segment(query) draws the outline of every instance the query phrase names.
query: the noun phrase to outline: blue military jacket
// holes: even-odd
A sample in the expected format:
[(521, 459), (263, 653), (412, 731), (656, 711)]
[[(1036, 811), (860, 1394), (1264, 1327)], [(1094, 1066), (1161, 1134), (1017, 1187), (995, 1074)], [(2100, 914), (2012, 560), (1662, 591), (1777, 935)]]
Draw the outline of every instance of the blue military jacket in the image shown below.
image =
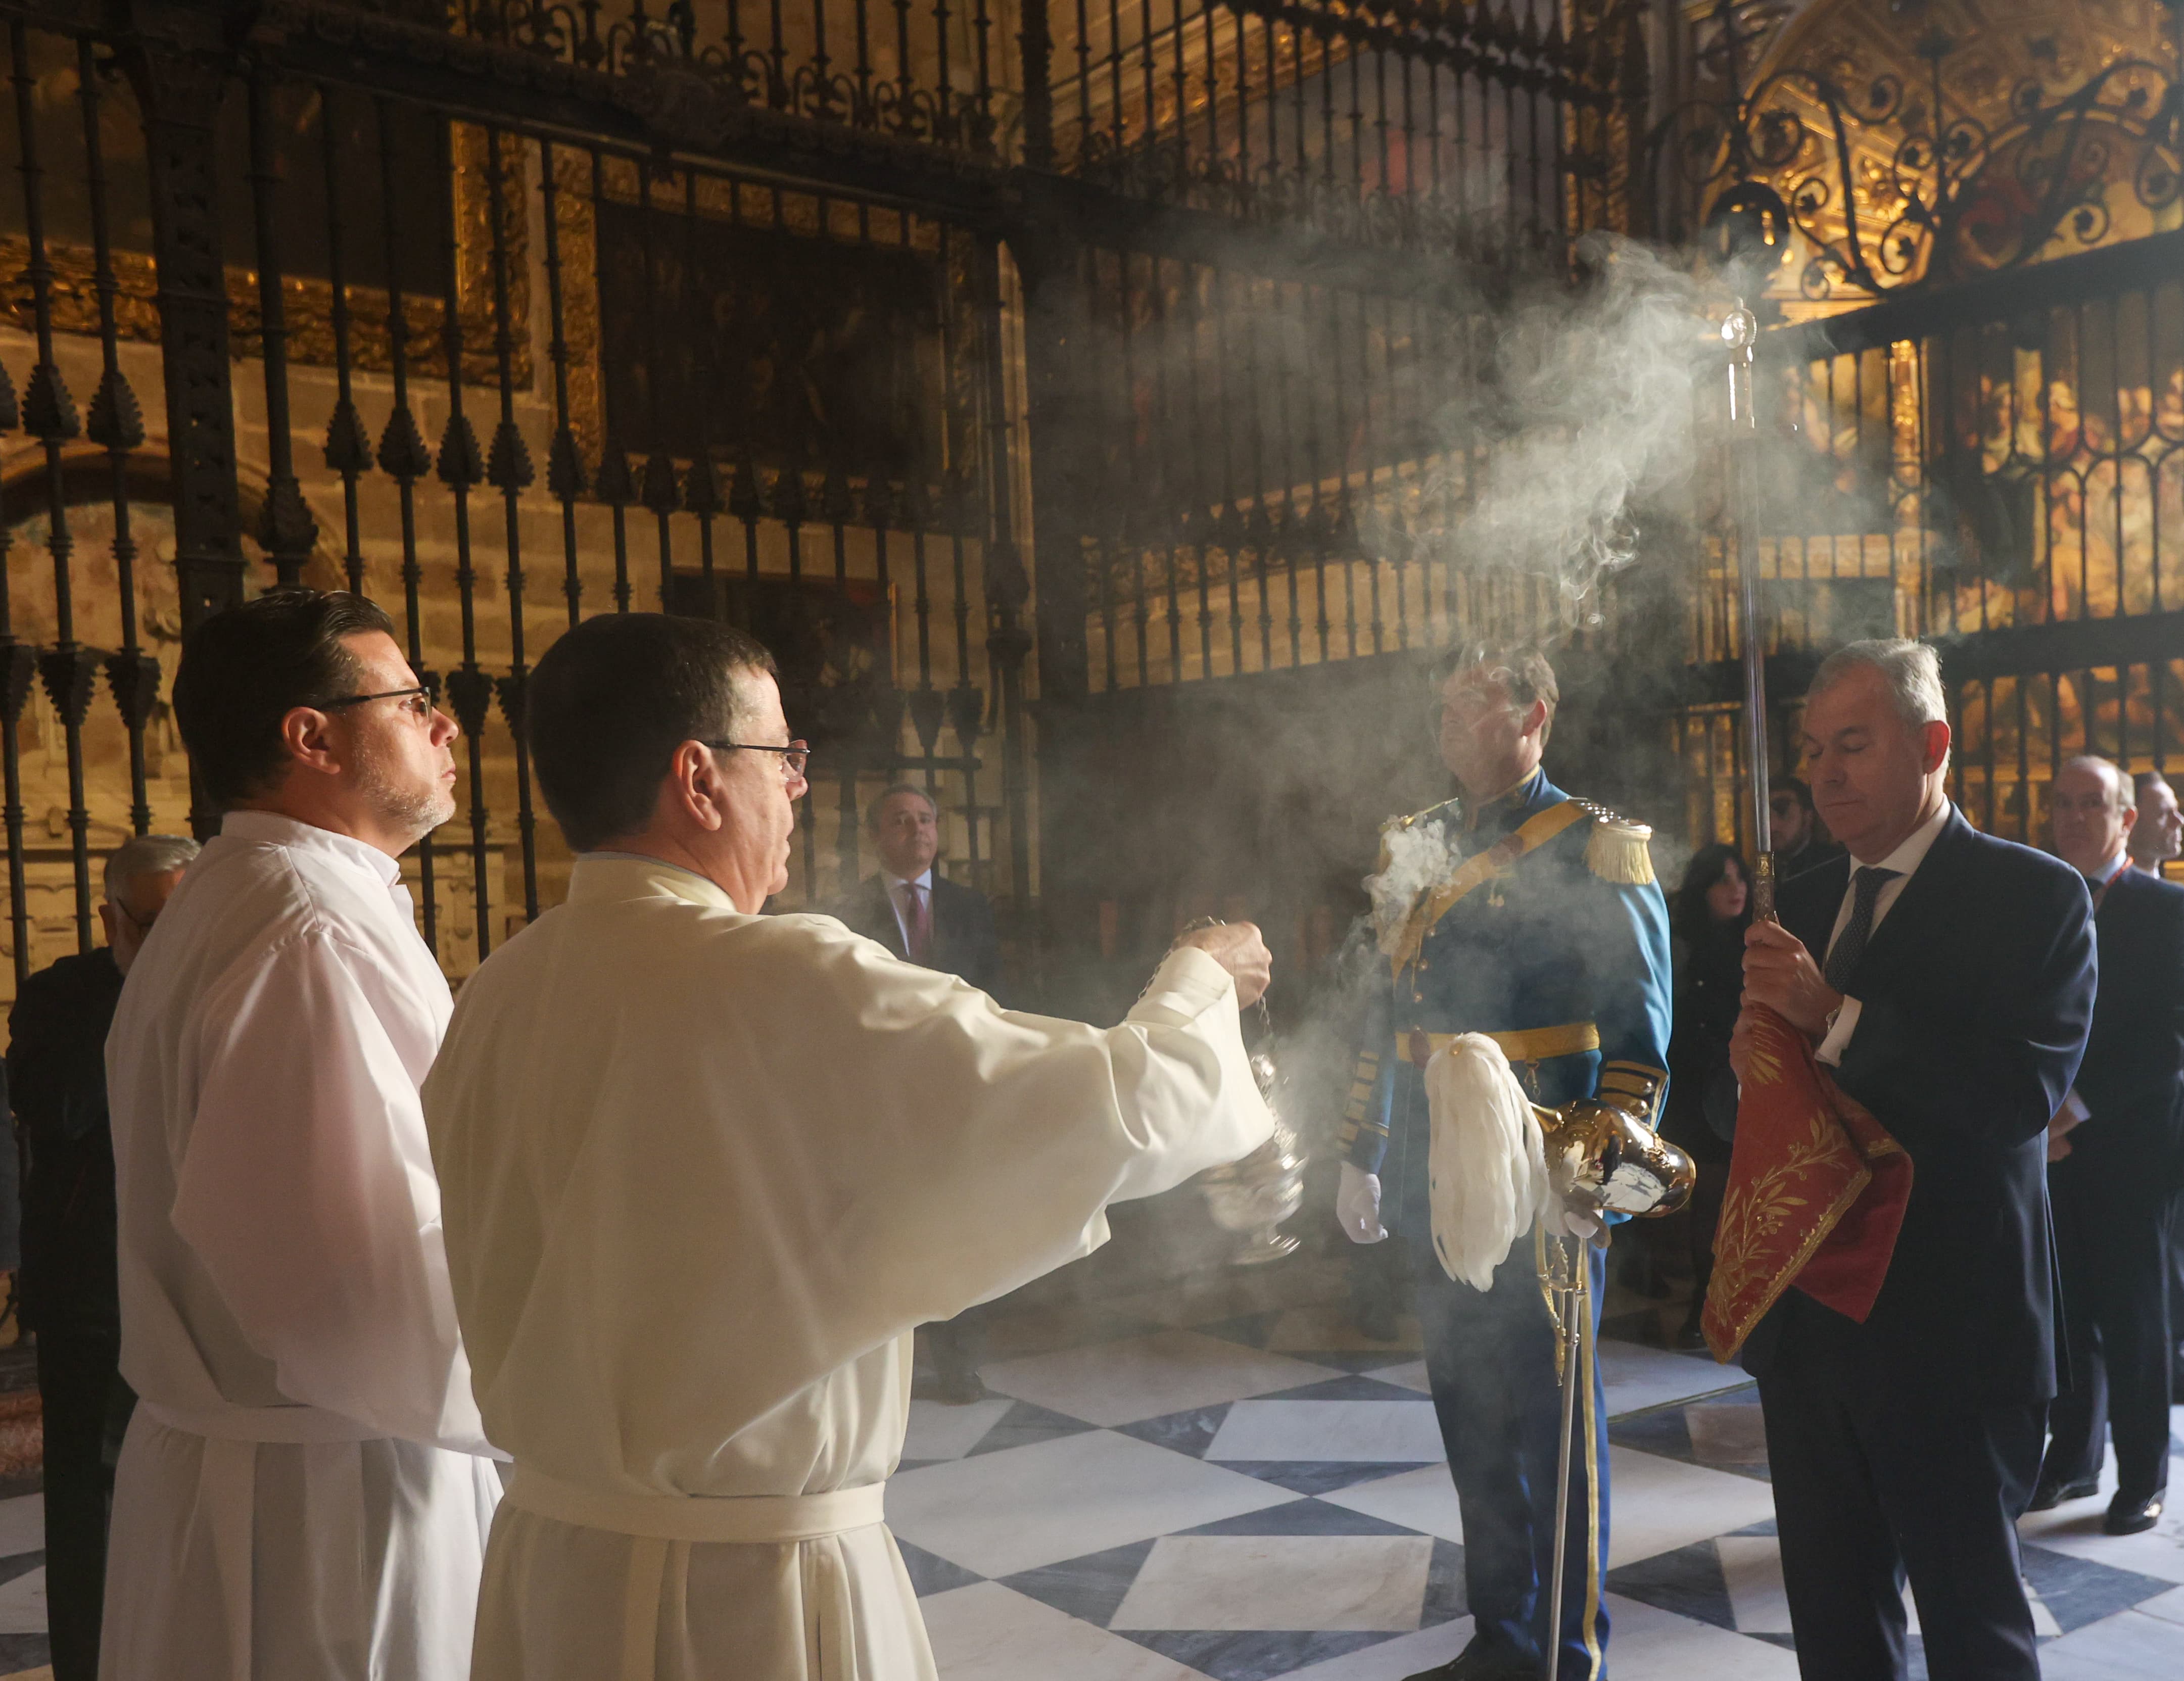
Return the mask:
[(1563, 793), (1540, 771), (1514, 791), (1472, 814), (1454, 799), (1394, 827), (1437, 828), (1451, 853), (1449, 866), (1403, 910), (1384, 905), (1382, 955), (1340, 1140), (1349, 1161), (1389, 1180), (1383, 1200), (1392, 1226), (1427, 1241), (1428, 1121), (1421, 1067), (1437, 1036), (1477, 1031), (1497, 1036), (1536, 1102), (1553, 1106), (1612, 1089), (1664, 1093), (1673, 992), (1665, 900), (1652, 872), (1645, 829)]

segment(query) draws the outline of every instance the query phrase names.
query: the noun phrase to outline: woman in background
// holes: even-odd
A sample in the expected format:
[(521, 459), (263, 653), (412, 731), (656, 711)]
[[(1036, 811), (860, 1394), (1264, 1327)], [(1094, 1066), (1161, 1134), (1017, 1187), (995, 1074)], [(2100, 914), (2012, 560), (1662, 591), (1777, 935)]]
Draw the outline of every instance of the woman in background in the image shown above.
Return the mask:
[(1674, 1341), (1683, 1350), (1704, 1348), (1700, 1319), (1712, 1268), (1713, 1236), (1725, 1187), (1735, 1119), (1736, 1086), (1728, 1062), (1729, 1041), (1740, 1009), (1745, 931), (1751, 919), (1748, 877), (1745, 862), (1735, 846), (1718, 843), (1702, 849), (1691, 860), (1670, 906), (1675, 970), (1674, 1026), (1669, 1054), (1671, 1079), (1663, 1118), (1663, 1134), (1690, 1154), (1697, 1166), (1697, 1182), (1687, 1216), (1693, 1289), (1688, 1315)]

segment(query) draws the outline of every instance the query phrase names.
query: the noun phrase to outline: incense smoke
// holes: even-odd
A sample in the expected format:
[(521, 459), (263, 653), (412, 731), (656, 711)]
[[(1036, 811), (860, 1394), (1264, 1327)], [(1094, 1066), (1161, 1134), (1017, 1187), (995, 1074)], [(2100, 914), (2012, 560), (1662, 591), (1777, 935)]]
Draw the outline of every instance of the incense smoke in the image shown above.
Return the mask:
[(1422, 519), (1407, 535), (1414, 553), (1476, 573), (1502, 571), (1552, 579), (1570, 624), (1597, 624), (1600, 582), (1637, 558), (1642, 525), (1657, 506), (1686, 487), (1696, 465), (1693, 393), (1705, 337), (1708, 289), (1648, 248), (1613, 235), (1592, 234), (1578, 248), (1588, 280), (1577, 288), (1548, 287), (1501, 313), (1482, 368), (1439, 370), (1448, 384), (1437, 415), (1440, 460), (1425, 481), (1423, 506), (1439, 514)]

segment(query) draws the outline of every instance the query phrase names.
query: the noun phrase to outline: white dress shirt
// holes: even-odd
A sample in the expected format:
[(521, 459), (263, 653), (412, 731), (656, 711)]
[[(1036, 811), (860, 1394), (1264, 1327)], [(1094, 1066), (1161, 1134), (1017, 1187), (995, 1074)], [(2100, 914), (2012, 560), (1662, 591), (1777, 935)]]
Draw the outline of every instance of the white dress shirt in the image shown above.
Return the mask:
[(905, 885), (915, 888), (928, 908), (929, 919), (932, 901), (933, 871), (930, 866), (916, 877), (903, 878), (883, 869), (881, 873), (888, 901), (894, 915), (901, 937), (904, 952), (908, 952), (911, 945), (911, 929), (904, 916), (900, 890)]
[[(1880, 867), (1897, 873), (1881, 886), (1876, 897), (1869, 941), (1879, 928), (1952, 815), (1954, 807), (1946, 799), (1942, 807), (1885, 858), (1869, 860), (1852, 855), (1852, 871), (1829, 941), (1829, 954), (1842, 936), (1852, 918), (1856, 896), (1856, 871), (1863, 867)], [(1837, 1066), (1855, 1031), (1863, 1006), (1859, 999), (1847, 994), (1815, 1055), (1818, 1061)], [(1826, 954), (1822, 954), (1821, 965), (1825, 968)]]

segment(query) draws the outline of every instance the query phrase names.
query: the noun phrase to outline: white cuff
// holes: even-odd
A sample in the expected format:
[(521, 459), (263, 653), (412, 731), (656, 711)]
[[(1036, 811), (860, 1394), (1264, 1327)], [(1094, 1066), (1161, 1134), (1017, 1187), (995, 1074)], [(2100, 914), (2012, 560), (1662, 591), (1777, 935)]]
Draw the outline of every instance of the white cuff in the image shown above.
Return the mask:
[(1862, 1004), (1858, 999), (1846, 995), (1815, 1055), (1816, 1060), (1831, 1066), (1839, 1066), (1843, 1054), (1854, 1033), (1862, 1010)]
[(1193, 945), (1173, 949), (1162, 961), (1144, 997), (1130, 1010), (1128, 1019), (1178, 1025), (1195, 1020), (1225, 998), (1234, 1006), (1234, 983), (1228, 971), (1206, 952)]

